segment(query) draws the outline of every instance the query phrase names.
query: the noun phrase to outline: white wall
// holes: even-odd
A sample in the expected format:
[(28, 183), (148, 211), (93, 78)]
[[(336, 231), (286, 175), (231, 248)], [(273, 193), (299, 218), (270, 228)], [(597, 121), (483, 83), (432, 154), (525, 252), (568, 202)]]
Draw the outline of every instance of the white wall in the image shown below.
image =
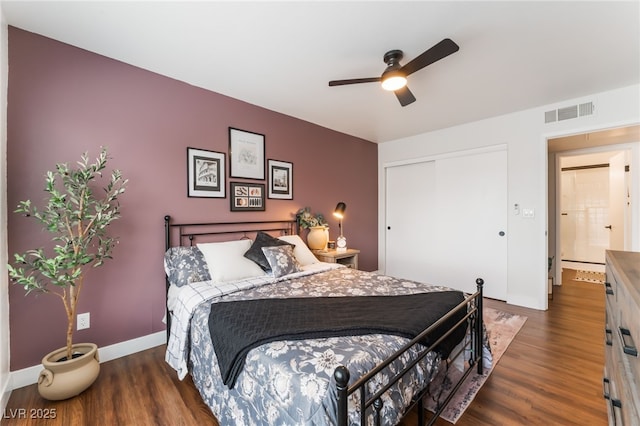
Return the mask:
[(9, 317), (7, 265), (8, 260), (7, 249), (7, 213), (6, 158), (7, 98), (8, 52), (8, 31), (2, 10), (0, 9), (0, 127), (0, 408), (4, 410), (10, 394), (9, 385)]
[[(390, 163), (507, 143), (508, 149), (508, 215), (507, 234), (509, 251), (508, 258), (508, 287), (507, 302), (536, 309), (546, 309), (548, 300), (547, 289), (547, 139), (555, 137), (640, 123), (640, 84), (528, 110), (522, 111), (380, 144), (378, 149), (379, 159), (379, 269), (384, 272), (385, 262), (385, 166)], [(554, 109), (593, 101), (595, 108), (593, 115), (548, 124), (544, 124), (544, 112)], [(512, 206), (517, 203), (523, 209), (535, 209), (535, 218), (528, 218), (514, 215)], [(632, 250), (640, 250), (640, 230), (635, 229)]]

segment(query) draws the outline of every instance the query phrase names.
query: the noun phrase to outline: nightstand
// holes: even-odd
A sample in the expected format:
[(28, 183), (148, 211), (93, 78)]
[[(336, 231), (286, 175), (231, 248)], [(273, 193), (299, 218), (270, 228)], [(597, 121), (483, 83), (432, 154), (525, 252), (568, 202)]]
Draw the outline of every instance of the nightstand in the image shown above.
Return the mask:
[(311, 250), (319, 261), (330, 263), (337, 263), (342, 264), (350, 268), (358, 269), (358, 255), (360, 252), (360, 250), (354, 249), (348, 249), (343, 252), (339, 252), (334, 249), (330, 250)]

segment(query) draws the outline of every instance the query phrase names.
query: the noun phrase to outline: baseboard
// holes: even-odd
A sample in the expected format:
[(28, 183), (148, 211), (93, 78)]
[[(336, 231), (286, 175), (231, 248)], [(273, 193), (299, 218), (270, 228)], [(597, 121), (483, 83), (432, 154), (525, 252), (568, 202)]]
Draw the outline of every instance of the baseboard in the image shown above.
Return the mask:
[(166, 330), (149, 335), (123, 342), (103, 347), (98, 350), (101, 363), (105, 362), (128, 355), (158, 346), (166, 343)]
[[(132, 354), (161, 345), (166, 343), (166, 331), (161, 331), (149, 335), (99, 348), (98, 352), (101, 363)], [(8, 388), (9, 391), (36, 383), (42, 367), (40, 364), (36, 366), (29, 367), (19, 370), (10, 373)]]

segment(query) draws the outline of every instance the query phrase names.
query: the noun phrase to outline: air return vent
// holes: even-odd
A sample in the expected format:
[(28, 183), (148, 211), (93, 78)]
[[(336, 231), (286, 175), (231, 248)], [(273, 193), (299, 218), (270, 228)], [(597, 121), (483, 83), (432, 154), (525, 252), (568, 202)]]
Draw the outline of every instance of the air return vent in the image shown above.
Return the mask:
[(578, 107), (579, 106), (576, 105), (572, 106), (558, 109), (558, 121), (559, 121), (576, 118), (578, 117)]
[(594, 106), (592, 102), (588, 102), (590, 103), (584, 103), (579, 105), (579, 116), (583, 116), (592, 115), (594, 111)]
[(571, 119), (584, 116), (592, 115), (594, 112), (594, 106), (592, 102), (591, 102), (565, 107), (545, 112), (545, 123), (549, 123)]
[(545, 112), (545, 123), (548, 123), (557, 121), (557, 110), (551, 110), (553, 111), (549, 111)]

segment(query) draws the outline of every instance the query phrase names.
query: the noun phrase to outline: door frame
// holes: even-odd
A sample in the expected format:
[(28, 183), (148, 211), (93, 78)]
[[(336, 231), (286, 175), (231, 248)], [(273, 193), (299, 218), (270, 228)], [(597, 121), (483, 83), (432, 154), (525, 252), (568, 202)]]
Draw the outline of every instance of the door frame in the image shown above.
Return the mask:
[[(627, 152), (631, 161), (632, 158), (632, 143), (627, 143), (623, 144), (617, 144), (596, 146), (587, 148), (555, 152), (555, 172), (556, 176), (555, 183), (555, 219), (556, 223), (555, 242), (556, 250), (555, 277), (561, 277), (562, 267), (562, 260), (559, 253), (561, 250), (561, 211), (560, 207), (561, 203), (561, 186), (562, 182), (561, 175), (562, 171), (561, 158), (566, 157), (573, 157), (598, 153), (619, 152)], [(625, 241), (631, 241), (631, 229), (627, 229), (625, 225)], [(558, 279), (558, 285), (561, 285), (561, 279)]]
[[(576, 155), (598, 152), (617, 151), (630, 151), (630, 182), (640, 182), (640, 141), (607, 145), (601, 145), (579, 149), (553, 152), (554, 156), (553, 171), (555, 175), (554, 196), (554, 220), (553, 235), (549, 235), (549, 210), (550, 192), (549, 181), (550, 169), (544, 176), (546, 181), (547, 195), (547, 222), (545, 228), (547, 232), (546, 256), (549, 257), (549, 239), (553, 240), (555, 257), (554, 276), (554, 285), (558, 285), (562, 276), (562, 266), (558, 259), (560, 240), (559, 225), (560, 221), (559, 200), (560, 195), (559, 184), (560, 163), (558, 158), (559, 154)], [(640, 185), (631, 186), (631, 229), (626, 230), (630, 243), (628, 250), (640, 251), (640, 225), (634, 228), (634, 224), (640, 223)], [(590, 128), (583, 128), (573, 131), (567, 131), (551, 134), (544, 134), (543, 139), (547, 160), (545, 165), (549, 166), (549, 140), (557, 138), (639, 125), (637, 121), (604, 127)]]

